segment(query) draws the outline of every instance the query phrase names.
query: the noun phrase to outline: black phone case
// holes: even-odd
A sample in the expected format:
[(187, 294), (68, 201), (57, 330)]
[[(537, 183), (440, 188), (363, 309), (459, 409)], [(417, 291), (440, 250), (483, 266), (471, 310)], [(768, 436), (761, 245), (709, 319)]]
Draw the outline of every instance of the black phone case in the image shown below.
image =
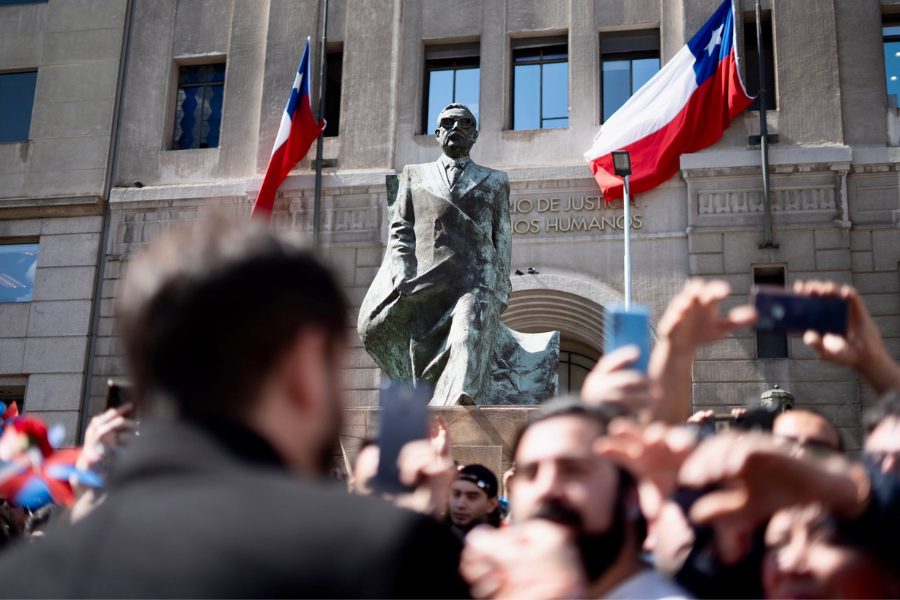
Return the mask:
[(382, 387), (380, 395), (382, 414), (381, 430), (378, 442), (380, 453), (378, 470), (372, 486), (380, 492), (393, 494), (412, 491), (400, 482), (397, 461), (401, 448), (408, 442), (427, 437), (428, 428), (427, 417), (427, 407), (431, 397), (431, 390), (421, 387), (417, 388), (402, 384), (392, 383)]
[(848, 305), (844, 299), (831, 297), (820, 297), (797, 295), (780, 288), (770, 289), (761, 288), (756, 291), (754, 302), (758, 315), (756, 329), (760, 331), (783, 331), (797, 333), (813, 330), (823, 334), (828, 333), (843, 335), (847, 332)]

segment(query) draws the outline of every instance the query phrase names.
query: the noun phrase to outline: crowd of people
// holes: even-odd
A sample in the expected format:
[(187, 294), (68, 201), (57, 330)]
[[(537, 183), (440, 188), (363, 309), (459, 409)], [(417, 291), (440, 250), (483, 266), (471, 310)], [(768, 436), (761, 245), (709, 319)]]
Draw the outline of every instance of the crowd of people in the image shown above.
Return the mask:
[[(798, 282), (793, 291), (806, 296), (843, 298), (849, 307), (846, 335), (806, 332), (803, 340), (821, 359), (855, 369), (881, 400), (864, 415), (866, 437), (862, 453), (846, 453), (840, 432), (826, 415), (802, 406), (783, 412), (751, 407), (729, 417), (692, 409), (691, 368), (696, 350), (756, 322), (752, 306), (720, 310), (731, 289), (725, 282), (692, 280), (674, 297), (656, 327), (658, 338), (645, 374), (631, 368), (640, 352), (629, 346), (603, 356), (577, 397), (552, 398), (535, 410), (511, 448), (512, 469), (500, 475), (483, 465), (455, 463), (449, 426), (437, 417), (429, 439), (410, 441), (400, 450), (397, 467), (408, 492), (385, 494), (375, 485), (380, 459), (379, 439), (365, 441), (345, 483), (331, 476), (342, 416), (341, 376), (348, 309), (334, 278), (311, 252), (258, 226), (215, 217), (165, 237), (129, 265), (118, 308), (140, 427), (129, 416), (132, 404), (110, 409), (92, 420), (82, 449), (70, 455), (50, 447), (46, 430), (21, 415), (8, 418), (0, 441), (1, 565), (7, 574), (0, 597), (285, 597), (676, 598), (900, 598), (900, 373), (860, 295), (850, 286), (818, 281)], [(26, 464), (48, 492), (42, 509), (24, 479), (7, 478), (7, 470)]]

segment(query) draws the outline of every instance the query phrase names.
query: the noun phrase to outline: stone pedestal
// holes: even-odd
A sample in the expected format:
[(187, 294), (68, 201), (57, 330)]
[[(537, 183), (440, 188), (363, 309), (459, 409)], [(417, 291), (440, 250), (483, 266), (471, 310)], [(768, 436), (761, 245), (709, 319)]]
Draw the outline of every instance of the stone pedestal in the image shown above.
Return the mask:
[[(503, 473), (512, 465), (512, 448), (518, 433), (527, 421), (528, 413), (538, 407), (498, 407), (456, 406), (429, 408), (431, 415), (442, 415), (449, 428), (454, 459), (463, 465), (477, 463), (487, 466), (501, 479)], [(344, 415), (344, 427), (341, 433), (341, 441), (349, 462), (354, 463), (361, 446), (366, 439), (376, 439), (380, 430), (381, 409), (377, 407), (345, 408)]]

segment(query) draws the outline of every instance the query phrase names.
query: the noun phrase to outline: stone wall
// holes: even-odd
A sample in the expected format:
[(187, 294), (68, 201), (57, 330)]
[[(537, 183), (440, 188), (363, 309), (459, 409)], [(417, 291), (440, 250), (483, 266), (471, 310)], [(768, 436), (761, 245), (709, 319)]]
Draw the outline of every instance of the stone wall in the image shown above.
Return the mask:
[(55, 0), (47, 3), (0, 7), (0, 71), (37, 70), (37, 80), (29, 138), (26, 142), (0, 144), (0, 243), (40, 243), (31, 303), (0, 304), (0, 386), (26, 386), (25, 409), (52, 424), (60, 423), (66, 426), (66, 444), (74, 444), (78, 431), (102, 224), (102, 212), (127, 0), (81, 0), (77, 2)]

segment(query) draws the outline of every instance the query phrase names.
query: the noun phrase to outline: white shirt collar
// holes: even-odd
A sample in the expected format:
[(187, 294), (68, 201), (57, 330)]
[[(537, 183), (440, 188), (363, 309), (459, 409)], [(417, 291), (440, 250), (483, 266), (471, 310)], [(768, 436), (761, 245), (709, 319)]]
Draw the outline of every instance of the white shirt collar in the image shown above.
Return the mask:
[(458, 159), (454, 159), (450, 157), (443, 153), (439, 159), (442, 164), (445, 170), (448, 169), (451, 164), (456, 164), (458, 168), (465, 169), (469, 163), (471, 159), (468, 157), (463, 157)]

